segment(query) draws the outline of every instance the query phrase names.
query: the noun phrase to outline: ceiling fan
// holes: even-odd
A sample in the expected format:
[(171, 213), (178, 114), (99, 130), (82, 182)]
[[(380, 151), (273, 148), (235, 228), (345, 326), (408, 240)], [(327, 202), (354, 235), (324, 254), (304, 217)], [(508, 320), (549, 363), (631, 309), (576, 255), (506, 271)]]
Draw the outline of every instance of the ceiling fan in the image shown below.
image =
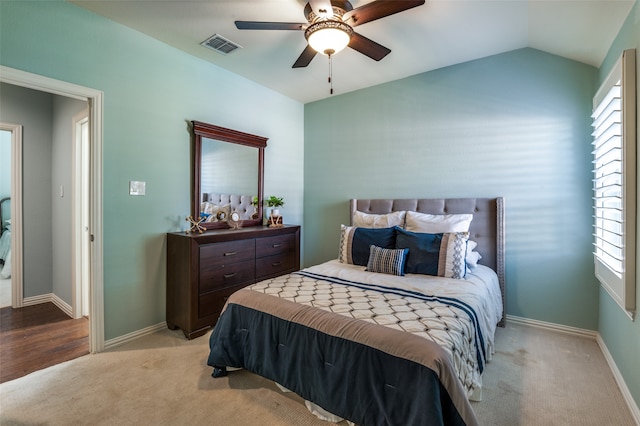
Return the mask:
[(424, 4), (426, 0), (376, 0), (354, 9), (349, 1), (343, 0), (309, 0), (304, 9), (304, 13), (308, 23), (263, 22), (253, 21), (235, 21), (236, 27), (241, 30), (295, 30), (304, 31), (308, 44), (302, 53), (294, 63), (293, 68), (306, 67), (318, 52), (330, 57), (347, 46), (377, 61), (385, 57), (391, 50), (355, 32), (353, 28), (359, 25), (407, 10)]

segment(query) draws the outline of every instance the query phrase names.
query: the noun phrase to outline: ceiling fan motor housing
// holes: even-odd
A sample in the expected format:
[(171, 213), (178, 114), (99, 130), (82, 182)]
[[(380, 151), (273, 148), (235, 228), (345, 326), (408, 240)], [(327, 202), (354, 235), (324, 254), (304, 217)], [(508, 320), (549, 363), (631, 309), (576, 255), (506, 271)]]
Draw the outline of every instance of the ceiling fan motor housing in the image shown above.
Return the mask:
[[(344, 14), (354, 9), (349, 1), (337, 0), (333, 0), (330, 2), (332, 7), (333, 17), (336, 18), (336, 17), (341, 21)], [(313, 23), (319, 20), (327, 19), (326, 16), (319, 15), (314, 11), (308, 2), (304, 10), (304, 14), (306, 18), (309, 23)], [(324, 11), (325, 14), (328, 11)]]

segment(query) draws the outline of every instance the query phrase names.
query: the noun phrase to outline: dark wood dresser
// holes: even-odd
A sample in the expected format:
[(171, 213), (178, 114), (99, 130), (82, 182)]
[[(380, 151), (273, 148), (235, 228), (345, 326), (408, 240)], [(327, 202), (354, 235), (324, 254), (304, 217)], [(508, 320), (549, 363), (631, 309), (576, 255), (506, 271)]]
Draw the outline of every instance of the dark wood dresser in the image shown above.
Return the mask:
[(256, 282), (299, 270), (300, 266), (300, 226), (286, 226), (278, 228), (261, 227), (248, 227), (237, 230), (225, 229), (208, 231), (202, 234), (167, 233), (167, 276), (166, 319), (169, 329), (181, 328), (188, 340), (202, 335), (215, 324), (228, 297), (237, 290)]

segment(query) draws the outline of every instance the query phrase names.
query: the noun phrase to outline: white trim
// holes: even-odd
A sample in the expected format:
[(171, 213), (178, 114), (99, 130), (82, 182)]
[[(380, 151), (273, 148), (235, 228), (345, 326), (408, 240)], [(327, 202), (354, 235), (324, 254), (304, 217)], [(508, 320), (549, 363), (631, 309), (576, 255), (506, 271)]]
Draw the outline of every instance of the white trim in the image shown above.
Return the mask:
[(91, 187), (92, 191), (91, 208), (91, 232), (93, 239), (91, 250), (91, 280), (90, 291), (91, 297), (89, 321), (90, 325), (89, 341), (90, 341), (90, 353), (104, 351), (104, 291), (103, 258), (103, 222), (102, 199), (103, 180), (102, 167), (103, 133), (103, 92), (98, 90), (61, 81), (0, 65), (0, 81), (19, 86), (82, 100), (88, 101), (90, 110), (91, 169)]
[(109, 340), (105, 342), (104, 349), (110, 349), (135, 340), (144, 336), (152, 334), (166, 328), (166, 322), (162, 322), (155, 325), (144, 328)]
[(46, 294), (24, 298), (23, 303), (24, 306), (32, 306), (45, 303), (52, 303), (61, 310), (68, 316), (73, 319), (72, 312), (72, 307), (57, 295), (53, 293)]
[(90, 265), (86, 264), (82, 250), (85, 245), (86, 232), (83, 228), (84, 219), (83, 212), (83, 203), (87, 202), (82, 189), (82, 175), (83, 155), (82, 139), (79, 133), (80, 124), (89, 123), (89, 110), (86, 109), (72, 117), (72, 251), (72, 314), (73, 318), (81, 318), (85, 313), (83, 310), (83, 301), (85, 294), (83, 287), (85, 283), (85, 273), (87, 272), (85, 268), (89, 268), (90, 274)]
[(52, 295), (50, 292), (49, 294), (27, 297), (23, 299), (23, 306), (31, 306), (45, 303), (52, 302)]
[(72, 307), (58, 296), (52, 292), (51, 296), (51, 300), (50, 301), (71, 318), (75, 318), (73, 316)]
[(23, 239), (22, 210), (22, 157), (23, 149), (22, 126), (16, 124), (0, 123), (0, 129), (12, 132), (11, 143), (11, 222), (11, 262), (12, 308), (19, 308), (23, 306), (23, 254), (22, 243)]
[(600, 334), (598, 332), (596, 340), (607, 362), (620, 389), (624, 399), (627, 404), (636, 423), (640, 425), (640, 409), (636, 403), (626, 383), (613, 358)]
[(597, 335), (596, 331), (573, 327), (563, 325), (559, 324), (541, 321), (517, 316), (507, 315), (507, 321), (530, 326), (554, 331), (577, 336), (590, 338), (595, 340)]

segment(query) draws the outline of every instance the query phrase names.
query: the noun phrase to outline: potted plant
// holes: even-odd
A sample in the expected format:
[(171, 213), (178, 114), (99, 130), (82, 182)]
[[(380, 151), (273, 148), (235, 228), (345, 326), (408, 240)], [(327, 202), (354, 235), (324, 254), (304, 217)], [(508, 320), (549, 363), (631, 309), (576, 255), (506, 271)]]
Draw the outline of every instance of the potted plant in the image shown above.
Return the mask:
[(280, 215), (279, 211), (279, 207), (280, 207), (284, 206), (284, 202), (282, 197), (277, 197), (272, 195), (267, 199), (265, 200), (268, 207), (272, 208), (271, 212), (271, 216), (278, 216)]

